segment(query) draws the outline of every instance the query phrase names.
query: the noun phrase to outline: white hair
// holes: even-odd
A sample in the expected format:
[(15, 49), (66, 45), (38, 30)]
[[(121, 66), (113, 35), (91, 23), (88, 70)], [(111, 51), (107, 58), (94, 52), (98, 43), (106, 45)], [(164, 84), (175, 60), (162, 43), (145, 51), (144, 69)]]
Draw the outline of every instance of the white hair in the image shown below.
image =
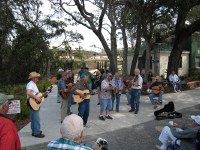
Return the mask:
[(65, 118), (63, 121), (63, 123), (61, 125), (60, 131), (63, 138), (66, 138), (70, 140), (74, 140), (75, 138), (80, 137), (83, 130), (83, 121), (81, 117), (75, 114), (71, 114), (73, 115), (70, 115), (66, 117)]

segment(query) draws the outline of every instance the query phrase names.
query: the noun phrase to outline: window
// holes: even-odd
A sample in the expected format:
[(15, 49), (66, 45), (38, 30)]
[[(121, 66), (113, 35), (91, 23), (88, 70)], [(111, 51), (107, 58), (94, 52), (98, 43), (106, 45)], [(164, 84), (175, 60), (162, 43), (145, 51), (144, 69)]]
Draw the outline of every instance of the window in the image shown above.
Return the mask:
[(196, 68), (200, 68), (200, 57), (196, 57), (195, 60), (195, 66)]

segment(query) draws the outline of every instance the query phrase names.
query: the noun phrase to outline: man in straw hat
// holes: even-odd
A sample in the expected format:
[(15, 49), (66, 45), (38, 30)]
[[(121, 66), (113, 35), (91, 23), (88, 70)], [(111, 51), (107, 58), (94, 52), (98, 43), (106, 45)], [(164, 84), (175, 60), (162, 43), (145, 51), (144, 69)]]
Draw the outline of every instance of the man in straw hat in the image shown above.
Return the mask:
[[(38, 88), (36, 84), (39, 80), (40, 74), (36, 72), (31, 72), (28, 79), (30, 80), (28, 84), (27, 83), (26, 88), (27, 100), (29, 100), (29, 98), (32, 98), (38, 101), (42, 101), (41, 97), (40, 97), (35, 94), (39, 93), (39, 92)], [(41, 138), (45, 137), (45, 136), (40, 129), (40, 123), (39, 110), (34, 110), (30, 107), (29, 106), (30, 114), (31, 128), (32, 132), (32, 136), (39, 138)]]
[(184, 128), (177, 124), (172, 122), (169, 123), (172, 123), (168, 126), (165, 126), (161, 132), (160, 136), (159, 137), (160, 142), (161, 140), (162, 146), (159, 148), (162, 150), (166, 150), (167, 148), (168, 140), (171, 140), (174, 145), (176, 141), (176, 144), (180, 146), (180, 150), (196, 150), (196, 142), (197, 134), (200, 130), (200, 115), (196, 115), (196, 116), (193, 115), (191, 116), (192, 122), (191, 121), (192, 127), (188, 128)]
[(14, 97), (15, 96), (11, 95), (0, 94), (0, 150), (21, 150), (21, 146), (19, 137), (15, 126), (12, 120), (9, 119), (4, 115), (7, 114), (7, 113), (9, 109), (9, 105)]
[(89, 147), (85, 146), (81, 144), (80, 144), (82, 140), (83, 136), (83, 122), (82, 118), (77, 115), (73, 114), (68, 116), (63, 120), (63, 122), (61, 125), (60, 132), (62, 136), (62, 137), (56, 140), (51, 141), (47, 146), (47, 150), (60, 150), (64, 149), (77, 150), (93, 150)]

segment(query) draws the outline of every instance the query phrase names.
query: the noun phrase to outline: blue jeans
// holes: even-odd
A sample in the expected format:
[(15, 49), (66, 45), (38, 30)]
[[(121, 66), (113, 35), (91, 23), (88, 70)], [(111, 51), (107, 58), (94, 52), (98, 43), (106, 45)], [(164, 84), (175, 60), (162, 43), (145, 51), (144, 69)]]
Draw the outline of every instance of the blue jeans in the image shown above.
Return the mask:
[(159, 94), (157, 94), (151, 93), (149, 96), (151, 102), (154, 106), (154, 97), (158, 97), (159, 102), (162, 102), (162, 95), (165, 93), (162, 91), (161, 90)]
[(175, 82), (171, 83), (173, 84), (173, 90), (176, 91), (178, 85), (179, 90), (182, 90), (182, 86), (181, 82)]
[(140, 101), (141, 89), (132, 89), (130, 93), (131, 95), (131, 110), (136, 111), (134, 110), (139, 111), (139, 105)]
[(30, 109), (30, 114), (31, 128), (33, 134), (36, 135), (40, 133), (40, 123), (39, 110), (35, 111), (35, 110)]
[(83, 124), (86, 125), (87, 123), (88, 118), (89, 116), (90, 104), (90, 100), (89, 99), (85, 99), (85, 100), (80, 103), (79, 102), (78, 111), (79, 111), (78, 114), (83, 120)]
[(70, 94), (68, 100), (67, 113), (70, 113), (71, 111), (71, 109), (70, 108), (73, 102), (73, 95), (70, 91)]
[(120, 98), (121, 94), (117, 93), (114, 95), (112, 95), (112, 109), (113, 111), (114, 103), (115, 97), (116, 99), (116, 112), (119, 112)]
[(131, 104), (131, 96), (130, 92), (126, 92), (126, 93), (128, 104)]

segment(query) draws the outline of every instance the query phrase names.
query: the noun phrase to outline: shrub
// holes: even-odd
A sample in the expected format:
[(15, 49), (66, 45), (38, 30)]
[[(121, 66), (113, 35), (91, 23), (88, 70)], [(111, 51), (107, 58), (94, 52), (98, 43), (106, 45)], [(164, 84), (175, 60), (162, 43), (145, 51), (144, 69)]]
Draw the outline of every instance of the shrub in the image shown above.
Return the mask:
[[(20, 100), (21, 112), (21, 113), (15, 115), (15, 119), (21, 119), (21, 120), (29, 117), (29, 108), (27, 106), (27, 102), (26, 89), (26, 85), (24, 84), (19, 84), (17, 85), (13, 85), (1, 86), (0, 89), (0, 93), (10, 94), (14, 95), (14, 96), (16, 100)], [(44, 80), (40, 82), (39, 81), (37, 85), (40, 92), (44, 92), (46, 88), (47, 89), (50, 85), (51, 87), (51, 83), (49, 81), (45, 80)]]
[(194, 68), (190, 70), (190, 74), (189, 78), (191, 81), (194, 80), (200, 80), (200, 69), (198, 69)]

